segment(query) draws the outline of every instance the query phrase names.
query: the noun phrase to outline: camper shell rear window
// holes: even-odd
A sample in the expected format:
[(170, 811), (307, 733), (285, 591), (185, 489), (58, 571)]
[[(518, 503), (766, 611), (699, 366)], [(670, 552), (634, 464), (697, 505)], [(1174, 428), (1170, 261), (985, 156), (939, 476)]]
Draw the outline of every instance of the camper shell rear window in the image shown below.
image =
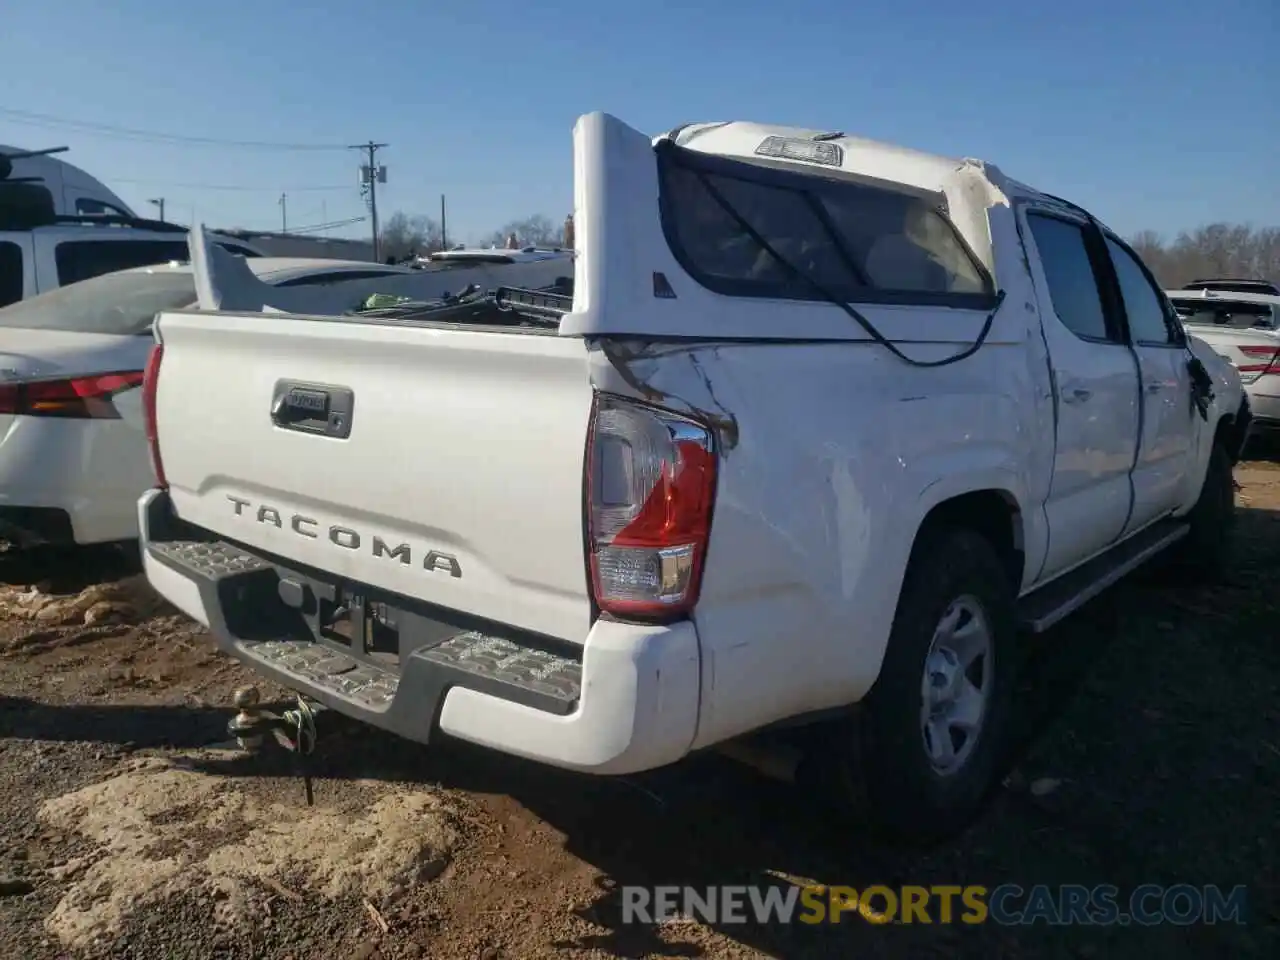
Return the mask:
[[(950, 221), (942, 195), (884, 181), (813, 171), (795, 172), (756, 162), (704, 154), (664, 141), (658, 144), (661, 218), (666, 239), (681, 266), (703, 287), (726, 296), (818, 301), (834, 297), (847, 302), (930, 305), (989, 310), (995, 303), (994, 282)], [(803, 275), (798, 276), (777, 261), (751, 234), (752, 230)], [(726, 207), (726, 203), (748, 224), (749, 232)]]

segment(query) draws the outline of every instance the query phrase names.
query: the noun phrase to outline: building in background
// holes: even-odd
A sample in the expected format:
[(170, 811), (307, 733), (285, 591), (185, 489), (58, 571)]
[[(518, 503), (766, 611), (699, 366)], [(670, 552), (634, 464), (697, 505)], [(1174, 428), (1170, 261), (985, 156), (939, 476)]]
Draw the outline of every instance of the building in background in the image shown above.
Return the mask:
[(215, 231), (222, 235), (247, 241), (264, 251), (265, 256), (315, 258), (366, 261), (374, 262), (373, 242), (366, 240), (238, 229)]

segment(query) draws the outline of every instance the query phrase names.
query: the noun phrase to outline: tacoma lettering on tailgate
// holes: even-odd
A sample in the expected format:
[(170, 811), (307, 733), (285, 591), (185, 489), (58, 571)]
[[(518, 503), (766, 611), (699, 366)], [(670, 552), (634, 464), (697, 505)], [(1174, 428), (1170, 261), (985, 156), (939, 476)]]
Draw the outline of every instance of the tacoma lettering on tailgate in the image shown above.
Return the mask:
[[(236, 516), (248, 518), (281, 529), (288, 529), (298, 536), (310, 539), (320, 539), (322, 526), (319, 520), (300, 514), (287, 512), (266, 504), (254, 505), (251, 500), (227, 495)], [(339, 525), (329, 525), (325, 539), (335, 546), (350, 550), (370, 549), (375, 557), (384, 557), (408, 566), (413, 563), (414, 549), (408, 542), (392, 545), (379, 536), (367, 536), (352, 528)], [(428, 550), (422, 558), (421, 565), (424, 570), (445, 572), (456, 579), (462, 576), (460, 565), (456, 557), (436, 550)]]

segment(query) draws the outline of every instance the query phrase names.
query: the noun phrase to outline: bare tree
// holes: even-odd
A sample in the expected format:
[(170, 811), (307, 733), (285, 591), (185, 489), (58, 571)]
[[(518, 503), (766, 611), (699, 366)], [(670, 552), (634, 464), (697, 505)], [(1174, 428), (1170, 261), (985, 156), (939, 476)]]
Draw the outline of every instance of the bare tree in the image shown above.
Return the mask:
[(556, 225), (546, 215), (536, 214), (523, 219), (513, 221), (488, 235), (484, 242), (485, 246), (504, 246), (508, 237), (514, 233), (520, 246), (561, 246), (564, 241), (562, 227)]
[(1176, 288), (1200, 278), (1223, 277), (1280, 281), (1280, 227), (1255, 228), (1244, 224), (1214, 223), (1180, 233), (1169, 243), (1152, 231), (1143, 231), (1130, 239), (1134, 248), (1165, 287)]
[(441, 250), (442, 234), (439, 224), (428, 216), (411, 216), (398, 211), (385, 220), (379, 235), (380, 249), (384, 257), (401, 260), (407, 257), (413, 252), (420, 254)]

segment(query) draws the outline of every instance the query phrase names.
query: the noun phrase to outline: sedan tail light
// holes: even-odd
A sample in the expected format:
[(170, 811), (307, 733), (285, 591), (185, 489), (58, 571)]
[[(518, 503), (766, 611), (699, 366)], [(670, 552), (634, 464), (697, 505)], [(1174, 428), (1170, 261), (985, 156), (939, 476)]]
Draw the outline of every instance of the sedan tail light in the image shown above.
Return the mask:
[(164, 350), (163, 343), (156, 343), (151, 349), (144, 373), (142, 401), (143, 405), (146, 438), (157, 487), (166, 490), (168, 486), (159, 447), (157, 424), (157, 398), (158, 380)]
[(1261, 376), (1271, 371), (1280, 372), (1280, 365), (1277, 364), (1277, 360), (1280, 356), (1280, 347), (1268, 345), (1247, 345), (1238, 348), (1251, 362), (1239, 365), (1237, 369), (1241, 373), (1252, 373)]
[(125, 371), (90, 375), (72, 378), (40, 379), (0, 383), (0, 413), (36, 417), (86, 419), (120, 419), (120, 414), (113, 401), (116, 396), (125, 391), (142, 387), (143, 371)]

